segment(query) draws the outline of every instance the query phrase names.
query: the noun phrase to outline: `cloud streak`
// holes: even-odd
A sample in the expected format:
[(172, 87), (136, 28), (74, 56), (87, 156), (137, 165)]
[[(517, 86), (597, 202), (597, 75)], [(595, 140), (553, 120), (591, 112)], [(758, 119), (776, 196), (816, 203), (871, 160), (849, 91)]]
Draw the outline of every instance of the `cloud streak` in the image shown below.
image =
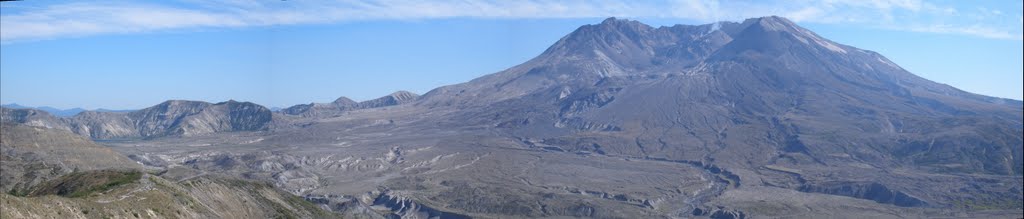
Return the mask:
[(334, 1), (185, 1), (166, 3), (83, 2), (26, 7), (20, 7), (19, 2), (4, 2), (0, 19), (0, 42), (5, 43), (82, 36), (188, 30), (208, 28), (235, 28), (259, 26), (333, 23), (366, 20), (411, 20), (449, 18), (489, 18), (493, 19), (542, 18), (645, 17), (676, 18), (710, 22), (724, 20), (741, 20), (745, 18), (772, 15), (784, 16), (802, 23), (820, 23), (857, 25), (866, 27), (943, 34), (957, 34), (988, 38), (1022, 40), (1021, 11), (1009, 11), (980, 8), (960, 8), (935, 4), (920, 0), (863, 0), (729, 1), (673, 0), (651, 1), (606, 0), (588, 1), (577, 0), (563, 1), (534, 0), (518, 1), (464, 0), (440, 1), (397, 1), (391, 0), (369, 1), (348, 0)]

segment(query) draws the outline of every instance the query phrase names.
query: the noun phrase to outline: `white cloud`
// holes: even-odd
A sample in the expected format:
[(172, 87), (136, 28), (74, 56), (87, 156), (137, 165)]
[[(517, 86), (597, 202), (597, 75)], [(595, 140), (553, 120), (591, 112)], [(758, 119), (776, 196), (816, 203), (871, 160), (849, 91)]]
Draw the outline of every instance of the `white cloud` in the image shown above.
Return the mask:
[(933, 25), (931, 26), (926, 26), (910, 27), (909, 30), (917, 32), (949, 34), (953, 34), (977, 36), (988, 38), (999, 39), (1024, 40), (1024, 36), (1019, 33), (1013, 33), (1008, 31), (981, 26), (957, 27), (945, 25)]
[(618, 0), (570, 0), (566, 1), (544, 0), (503, 1), (494, 0), (408, 1), (386, 0), (372, 1), (350, 0), (328, 1), (253, 1), (231, 0), (213, 1), (183, 0), (171, 3), (141, 3), (107, 2), (58, 4), (35, 8), (13, 8), (18, 2), (7, 2), (2, 4), (4, 14), (0, 15), (0, 43), (103, 34), (131, 33), (206, 28), (220, 28), (343, 22), (357, 20), (408, 20), (462, 17), (485, 18), (584, 18), (613, 16), (622, 17), (652, 17), (689, 19), (707, 22), (726, 20), (740, 21), (745, 18), (779, 14), (801, 23), (829, 23), (944, 34), (958, 34), (1001, 39), (1021, 39), (1020, 14), (1012, 15), (1000, 10), (966, 10), (919, 0), (775, 0), (753, 1), (681, 0), (642, 1)]
[(794, 21), (805, 21), (810, 20), (824, 16), (825, 11), (820, 8), (816, 7), (805, 7), (805, 8), (794, 11), (787, 14), (781, 15), (790, 19)]
[(248, 25), (236, 17), (199, 11), (148, 5), (104, 5), (82, 4), (54, 5), (40, 11), (9, 15), (3, 15), (0, 19), (0, 40), (5, 41), (28, 39), (40, 39), (69, 36), (89, 35), (107, 33), (120, 33), (154, 31), (180, 28), (197, 27), (216, 27), (243, 26)]

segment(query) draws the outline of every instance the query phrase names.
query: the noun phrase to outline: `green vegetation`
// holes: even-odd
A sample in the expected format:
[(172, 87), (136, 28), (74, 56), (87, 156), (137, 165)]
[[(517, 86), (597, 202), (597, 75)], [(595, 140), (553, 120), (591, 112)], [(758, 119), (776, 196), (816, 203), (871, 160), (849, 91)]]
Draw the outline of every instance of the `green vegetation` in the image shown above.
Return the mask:
[(30, 196), (56, 195), (73, 198), (84, 197), (99, 192), (103, 192), (118, 186), (138, 181), (141, 177), (142, 173), (136, 170), (100, 170), (96, 171), (88, 171), (72, 173), (39, 185), (28, 194)]
[(953, 206), (965, 209), (974, 210), (987, 210), (1010, 209), (1018, 208), (1024, 207), (1024, 203), (1020, 200), (1010, 199), (993, 199), (989, 200), (985, 199), (964, 199), (960, 200), (956, 200), (952, 201)]
[(27, 195), (27, 191), (22, 190), (20, 191), (16, 189), (18, 188), (13, 188), (6, 192), (10, 195), (14, 196), (23, 197)]

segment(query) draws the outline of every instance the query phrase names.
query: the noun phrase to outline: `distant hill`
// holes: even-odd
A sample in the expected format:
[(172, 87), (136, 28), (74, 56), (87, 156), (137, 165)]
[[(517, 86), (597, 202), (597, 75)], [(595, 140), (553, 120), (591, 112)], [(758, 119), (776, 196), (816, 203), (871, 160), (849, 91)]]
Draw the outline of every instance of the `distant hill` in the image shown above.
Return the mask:
[(14, 124), (4, 121), (0, 126), (0, 149), (4, 152), (1, 156), (4, 162), (0, 163), (3, 170), (0, 174), (0, 190), (5, 192), (23, 190), (32, 187), (41, 182), (52, 179), (58, 176), (77, 171), (108, 169), (142, 169), (141, 165), (107, 147), (96, 144), (87, 138), (66, 131)]
[[(7, 108), (16, 109), (35, 109), (45, 111), (55, 116), (65, 118), (74, 116), (82, 112), (88, 110), (78, 107), (67, 109), (60, 109), (52, 107), (46, 106), (35, 107), (27, 106), (20, 105), (15, 103), (9, 104), (4, 104), (0, 106)], [(92, 111), (103, 112), (129, 112), (135, 110), (113, 110), (100, 108)]]
[(360, 102), (356, 102), (346, 97), (340, 97), (330, 103), (317, 103), (301, 104), (282, 109), (279, 112), (290, 115), (297, 115), (305, 117), (319, 117), (336, 116), (347, 111), (362, 109), (378, 108), (399, 105), (412, 102), (418, 99), (420, 95), (407, 91), (398, 91), (385, 96), (370, 100)]
[(84, 111), (72, 117), (66, 118), (55, 117), (46, 111), (38, 109), (24, 108), (18, 109), (2, 107), (2, 121), (7, 122), (21, 123), (70, 131), (80, 135), (87, 136), (97, 139), (132, 138), (148, 138), (166, 136), (193, 136), (217, 132), (236, 131), (253, 131), (266, 130), (272, 118), (270, 110), (262, 106), (248, 102), (226, 101), (217, 104), (199, 101), (170, 100), (154, 106), (139, 110), (123, 112)]

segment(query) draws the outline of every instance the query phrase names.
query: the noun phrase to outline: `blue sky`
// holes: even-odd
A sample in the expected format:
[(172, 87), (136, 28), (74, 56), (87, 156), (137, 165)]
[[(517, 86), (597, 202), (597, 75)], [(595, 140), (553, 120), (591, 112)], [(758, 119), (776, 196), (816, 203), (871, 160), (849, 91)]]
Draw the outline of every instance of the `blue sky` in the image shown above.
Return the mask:
[(342, 95), (358, 100), (372, 99), (401, 89), (422, 93), (439, 86), (466, 81), (525, 62), (580, 25), (597, 23), (610, 16), (634, 19), (655, 26), (678, 24), (699, 24), (771, 15), (784, 16), (836, 42), (879, 52), (917, 75), (976, 93), (1019, 100), (1024, 92), (1022, 1), (925, 1), (901, 0), (749, 1), (495, 1), (473, 0), (451, 1), (200, 1), (184, 0), (156, 2), (107, 1), (67, 2), (56, 1), (0, 2), (0, 102), (35, 106), (134, 109), (150, 106), (168, 99), (184, 99), (217, 102), (232, 99), (280, 107), (309, 102), (328, 102)]

